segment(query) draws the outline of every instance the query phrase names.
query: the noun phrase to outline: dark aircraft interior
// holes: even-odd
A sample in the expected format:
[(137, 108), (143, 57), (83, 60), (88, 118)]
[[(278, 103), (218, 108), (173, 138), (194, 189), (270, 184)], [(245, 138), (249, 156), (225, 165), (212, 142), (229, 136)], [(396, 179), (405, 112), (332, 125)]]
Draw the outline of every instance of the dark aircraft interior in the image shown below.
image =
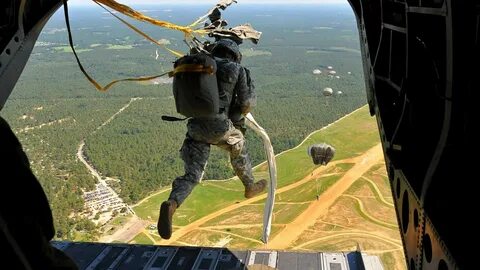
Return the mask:
[[(476, 156), (473, 127), (473, 109), (476, 105), (479, 88), (480, 32), (480, 1), (450, 0), (348, 0), (357, 18), (367, 96), (370, 112), (377, 120), (405, 253), (406, 263), (409, 269), (478, 269), (475, 257), (476, 226), (474, 218), (478, 212), (473, 180), (478, 179), (474, 169)], [(24, 168), (25, 158), (15, 147), (16, 143), (13, 133), (2, 127), (0, 137), (1, 174), (0, 224), (1, 268), (8, 265), (17, 265), (19, 270), (30, 258), (29, 253), (53, 252), (42, 243), (51, 239), (54, 235), (49, 230), (49, 212), (40, 206), (48, 204), (40, 186), (36, 184), (33, 174)], [(1, 0), (0, 5), (0, 109), (3, 107), (22, 72), (43, 27), (54, 12), (63, 5), (61, 0)], [(8, 204), (6, 199), (16, 195), (11, 192), (21, 186), (28, 186), (28, 202)], [(25, 227), (30, 235), (17, 236), (14, 226)], [(25, 216), (14, 214), (14, 209), (21, 209)]]

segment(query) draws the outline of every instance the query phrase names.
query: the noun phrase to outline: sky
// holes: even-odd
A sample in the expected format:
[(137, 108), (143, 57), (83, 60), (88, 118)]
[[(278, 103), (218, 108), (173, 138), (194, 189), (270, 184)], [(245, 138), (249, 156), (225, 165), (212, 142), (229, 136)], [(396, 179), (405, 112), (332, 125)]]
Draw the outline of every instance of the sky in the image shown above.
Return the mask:
[[(347, 0), (291, 0), (238, 0), (238, 4), (296, 4), (294, 5), (303, 4), (347, 4)], [(123, 4), (131, 5), (152, 4), (170, 4), (168, 5), (177, 4), (207, 4), (212, 5), (216, 4), (219, 0), (116, 0)], [(69, 0), (69, 5), (90, 5), (93, 3), (89, 0)]]

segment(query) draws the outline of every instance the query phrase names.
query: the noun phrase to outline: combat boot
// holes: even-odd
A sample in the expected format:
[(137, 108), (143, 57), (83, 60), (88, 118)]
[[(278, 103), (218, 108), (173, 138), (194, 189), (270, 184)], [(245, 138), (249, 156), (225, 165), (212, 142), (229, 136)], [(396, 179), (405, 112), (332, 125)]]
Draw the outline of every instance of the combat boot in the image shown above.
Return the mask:
[(264, 191), (267, 185), (267, 181), (264, 179), (262, 179), (255, 183), (253, 183), (245, 187), (245, 192), (244, 194), (245, 198), (251, 198), (255, 196)]
[(159, 233), (160, 236), (164, 239), (170, 239), (170, 238), (172, 234), (172, 221), (173, 215), (175, 212), (178, 206), (176, 201), (174, 200), (167, 200), (162, 203), (160, 208), (160, 212), (159, 219), (157, 225), (157, 229)]

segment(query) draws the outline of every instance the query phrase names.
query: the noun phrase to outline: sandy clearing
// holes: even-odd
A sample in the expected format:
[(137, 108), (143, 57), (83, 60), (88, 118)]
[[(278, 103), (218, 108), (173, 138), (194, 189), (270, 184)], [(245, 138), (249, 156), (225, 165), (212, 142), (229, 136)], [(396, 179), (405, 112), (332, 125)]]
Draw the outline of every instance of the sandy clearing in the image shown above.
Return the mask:
[[(248, 199), (239, 203), (231, 205), (212, 213), (197, 220), (173, 232), (172, 237), (168, 240), (162, 240), (159, 244), (170, 244), (178, 240), (183, 236), (196, 229), (205, 223), (217, 217), (242, 207), (262, 200), (266, 198), (268, 194), (263, 194), (254, 198)], [(343, 159), (338, 161), (332, 162), (326, 166), (317, 168), (310, 174), (301, 180), (287, 186), (281, 188), (277, 190), (276, 194), (280, 194), (295, 188), (315, 179), (323, 172), (333, 167), (338, 164), (346, 162)]]
[(398, 229), (398, 226), (395, 224), (389, 223), (378, 219), (370, 215), (365, 209), (363, 202), (358, 198), (354, 196), (345, 194), (341, 196), (344, 196), (353, 199), (358, 203), (360, 209), (359, 209), (366, 218), (367, 220), (370, 219), (370, 223), (372, 221), (375, 223), (379, 223), (376, 225), (380, 225), (390, 229)]
[(386, 205), (391, 206), (389, 207), (394, 207), (394, 204), (387, 201), (383, 195), (375, 182), (368, 178), (364, 176), (362, 176), (363, 179), (370, 183), (373, 188), (378, 195), (381, 201)]

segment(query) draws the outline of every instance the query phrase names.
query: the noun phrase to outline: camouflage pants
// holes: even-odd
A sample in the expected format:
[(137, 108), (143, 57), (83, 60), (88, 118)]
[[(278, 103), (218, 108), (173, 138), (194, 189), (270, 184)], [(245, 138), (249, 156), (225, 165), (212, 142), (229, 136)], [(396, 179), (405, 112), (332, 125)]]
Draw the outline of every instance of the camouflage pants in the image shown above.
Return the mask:
[(215, 145), (229, 152), (231, 164), (236, 174), (245, 186), (254, 182), (251, 161), (247, 152), (245, 139), (241, 130), (235, 128), (229, 119), (191, 119), (188, 124), (188, 130), (186, 138), (180, 151), (180, 155), (184, 162), (185, 174), (175, 179), (172, 185), (172, 189), (169, 199), (175, 200), (179, 206), (182, 204), (202, 178), (210, 152), (210, 146)]

